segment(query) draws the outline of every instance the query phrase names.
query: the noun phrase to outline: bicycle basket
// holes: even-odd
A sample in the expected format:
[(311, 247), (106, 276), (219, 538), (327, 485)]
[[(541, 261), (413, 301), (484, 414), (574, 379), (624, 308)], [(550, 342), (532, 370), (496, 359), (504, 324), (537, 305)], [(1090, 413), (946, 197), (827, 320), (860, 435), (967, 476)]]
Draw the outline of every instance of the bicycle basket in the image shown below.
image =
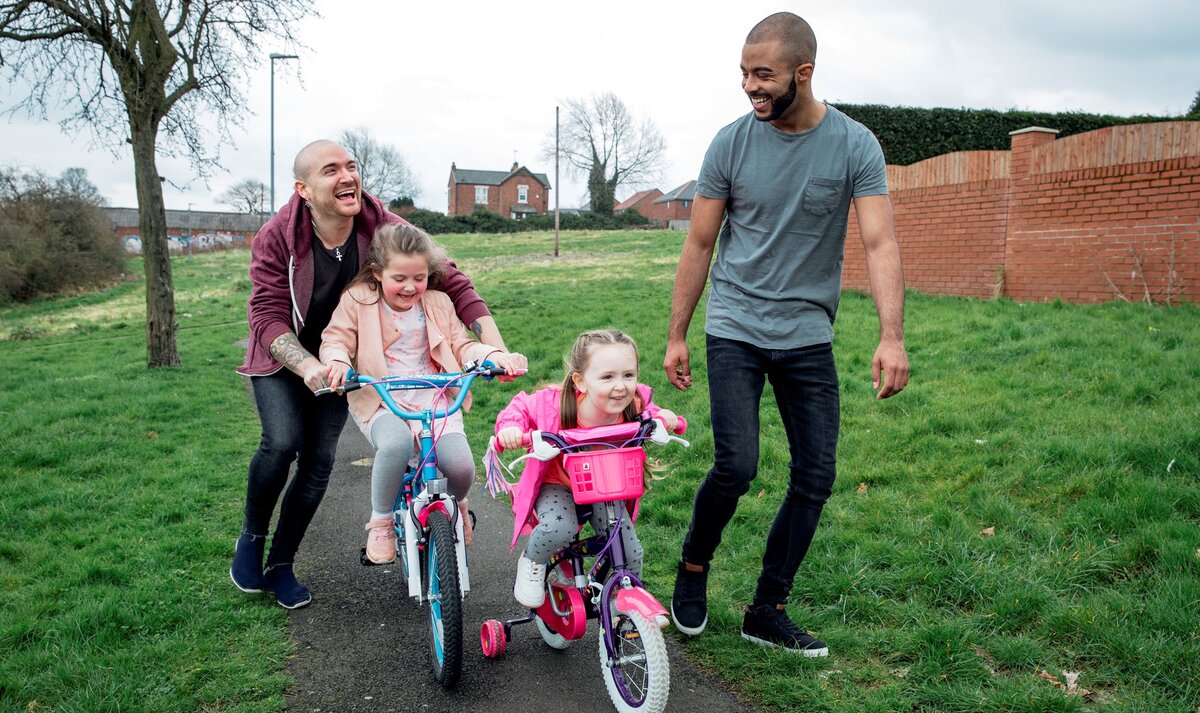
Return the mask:
[(577, 504), (584, 504), (641, 497), (644, 489), (643, 466), (646, 456), (644, 450), (638, 446), (562, 454), (562, 464), (570, 480), (574, 499)]

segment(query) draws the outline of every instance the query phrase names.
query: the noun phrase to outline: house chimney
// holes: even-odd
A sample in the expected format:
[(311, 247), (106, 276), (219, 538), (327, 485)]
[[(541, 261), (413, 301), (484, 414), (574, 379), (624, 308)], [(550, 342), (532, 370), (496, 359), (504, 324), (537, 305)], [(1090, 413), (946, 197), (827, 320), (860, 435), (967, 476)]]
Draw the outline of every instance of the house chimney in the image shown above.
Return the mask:
[(518, 170), (519, 166), (519, 165), (515, 160), (512, 165), (511, 171), (514, 172)]

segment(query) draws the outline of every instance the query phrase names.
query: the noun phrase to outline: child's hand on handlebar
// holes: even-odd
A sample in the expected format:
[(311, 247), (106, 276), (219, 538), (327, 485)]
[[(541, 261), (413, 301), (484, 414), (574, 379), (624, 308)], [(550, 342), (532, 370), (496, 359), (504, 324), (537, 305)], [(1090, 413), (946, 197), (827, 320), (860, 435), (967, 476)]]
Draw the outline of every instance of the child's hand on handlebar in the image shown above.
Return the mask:
[(349, 365), (337, 360), (329, 362), (326, 366), (326, 378), (330, 388), (335, 390), (344, 385), (346, 381), (346, 377), (351, 365)]
[(662, 420), (669, 432), (675, 432), (679, 421), (678, 416), (671, 411), (666, 409), (661, 409), (654, 418)]
[(523, 444), (524, 437), (526, 432), (520, 428), (516, 427), (510, 427), (500, 430), (496, 435), (496, 439), (505, 450), (521, 448)]

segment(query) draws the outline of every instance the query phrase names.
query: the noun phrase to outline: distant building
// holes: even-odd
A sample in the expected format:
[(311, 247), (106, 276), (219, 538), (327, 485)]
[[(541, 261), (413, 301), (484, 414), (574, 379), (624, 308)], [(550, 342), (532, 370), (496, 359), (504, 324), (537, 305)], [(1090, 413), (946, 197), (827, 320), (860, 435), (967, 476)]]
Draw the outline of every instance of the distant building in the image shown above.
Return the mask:
[(668, 227), (676, 229), (687, 229), (690, 224), (690, 214), (691, 206), (695, 199), (696, 180), (690, 180), (653, 201), (654, 206), (660, 206), (663, 211), (665, 223)]
[[(201, 250), (223, 247), (247, 246), (259, 229), (270, 216), (230, 212), (177, 210), (165, 209), (168, 245), (171, 252), (184, 252), (190, 244), (194, 249)], [(107, 207), (102, 209), (113, 223), (118, 238), (128, 253), (139, 255), (141, 248), (138, 208), (115, 208)]]
[(620, 214), (630, 211), (638, 213), (657, 225), (666, 226), (668, 218), (668, 211), (665, 207), (654, 204), (663, 194), (660, 189), (654, 188), (636, 193), (632, 196), (619, 204), (614, 208), (614, 214)]
[(534, 173), (527, 168), (514, 162), (509, 172), (466, 169), (459, 169), (452, 162), (448, 187), (448, 216), (471, 215), (478, 205), (494, 213), (513, 219), (521, 219), (527, 216), (548, 213), (550, 183), (544, 174)]

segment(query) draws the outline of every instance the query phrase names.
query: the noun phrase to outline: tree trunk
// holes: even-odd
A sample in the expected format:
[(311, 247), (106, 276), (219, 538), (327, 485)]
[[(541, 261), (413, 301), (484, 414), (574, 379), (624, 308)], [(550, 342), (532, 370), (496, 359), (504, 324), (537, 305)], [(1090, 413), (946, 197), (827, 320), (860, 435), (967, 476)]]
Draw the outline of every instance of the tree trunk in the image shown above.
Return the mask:
[(161, 179), (156, 168), (156, 131), (152, 125), (131, 128), (139, 213), (139, 225), (146, 282), (146, 306), (147, 362), (149, 368), (181, 365), (176, 342), (176, 328), (172, 270), (166, 234), (166, 222)]
[(592, 212), (603, 215), (611, 215), (613, 212), (615, 191), (605, 176), (606, 165), (599, 163), (594, 163), (589, 173), (588, 188), (591, 199), (591, 208)]

